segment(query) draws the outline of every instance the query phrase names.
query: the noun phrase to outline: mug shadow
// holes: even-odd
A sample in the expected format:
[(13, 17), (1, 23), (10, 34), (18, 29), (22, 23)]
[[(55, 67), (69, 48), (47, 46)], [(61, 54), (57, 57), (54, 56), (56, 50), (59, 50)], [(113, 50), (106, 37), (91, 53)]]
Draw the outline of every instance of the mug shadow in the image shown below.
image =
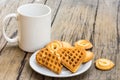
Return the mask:
[(18, 43), (8, 43), (5, 48), (6, 50), (15, 49), (23, 52), (26, 53), (32, 54), (34, 52), (28, 52), (21, 49), (18, 45)]
[(1, 54), (3, 54), (7, 52), (8, 53), (10, 53), (12, 50), (14, 55), (14, 51), (16, 54), (16, 52), (21, 53), (26, 53), (26, 52), (20, 49), (17, 43), (14, 43), (10, 44), (12, 43), (7, 43), (6, 45), (1, 52)]

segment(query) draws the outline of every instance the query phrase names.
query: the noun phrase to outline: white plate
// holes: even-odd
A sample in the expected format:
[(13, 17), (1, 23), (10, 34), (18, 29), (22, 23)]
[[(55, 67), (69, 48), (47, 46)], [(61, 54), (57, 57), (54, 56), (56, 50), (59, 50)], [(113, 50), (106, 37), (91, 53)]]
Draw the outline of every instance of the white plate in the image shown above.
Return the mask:
[(81, 65), (77, 72), (73, 73), (72, 73), (68, 70), (65, 68), (63, 68), (61, 73), (59, 74), (57, 74), (44, 67), (43, 67), (38, 64), (37, 63), (35, 57), (37, 52), (35, 52), (35, 54), (34, 52), (30, 58), (29, 63), (32, 69), (40, 74), (47, 76), (54, 77), (70, 77), (75, 76), (81, 74), (89, 69), (92, 63), (92, 61), (90, 61), (86, 63)]

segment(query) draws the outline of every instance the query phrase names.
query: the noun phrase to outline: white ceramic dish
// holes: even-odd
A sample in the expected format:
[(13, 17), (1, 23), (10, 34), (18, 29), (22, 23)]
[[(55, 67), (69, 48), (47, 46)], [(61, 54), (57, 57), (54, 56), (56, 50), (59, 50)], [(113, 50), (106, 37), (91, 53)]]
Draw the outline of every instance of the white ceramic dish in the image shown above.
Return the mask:
[(77, 72), (73, 73), (70, 72), (70, 71), (63, 67), (62, 72), (59, 74), (57, 74), (44, 67), (40, 66), (36, 61), (35, 57), (37, 52), (35, 52), (35, 54), (34, 52), (30, 58), (29, 63), (32, 69), (38, 73), (46, 76), (53, 77), (60, 77), (58, 78), (62, 77), (60, 78), (65, 77), (70, 77), (82, 74), (83, 73), (89, 69), (92, 64), (92, 61), (90, 61), (86, 63), (81, 65)]

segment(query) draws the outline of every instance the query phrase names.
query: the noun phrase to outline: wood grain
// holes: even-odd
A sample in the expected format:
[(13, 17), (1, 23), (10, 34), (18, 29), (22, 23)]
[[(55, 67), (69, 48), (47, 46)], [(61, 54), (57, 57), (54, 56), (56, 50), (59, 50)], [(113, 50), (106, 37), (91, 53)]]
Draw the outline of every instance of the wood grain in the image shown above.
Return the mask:
[[(45, 76), (43, 76), (33, 71), (33, 70), (32, 71), (30, 67), (28, 67), (29, 66), (28, 61), (30, 57), (30, 55), (27, 55), (28, 58), (27, 61), (26, 61), (25, 66), (24, 66), (25, 68), (23, 68), (23, 70), (20, 76), (19, 80), (29, 80), (30, 79), (30, 80), (52, 80), (53, 78), (50, 78), (50, 77), (45, 77)], [(52, 10), (52, 21), (54, 21), (54, 18), (57, 13), (57, 9), (59, 9), (59, 7), (61, 2), (60, 0), (47, 0), (46, 2), (44, 2), (45, 4), (48, 5), (49, 7), (51, 7)], [(27, 73), (28, 71), (29, 73)], [(26, 67), (27, 67), (27, 68)], [(30, 72), (29, 71), (30, 71)], [(26, 73), (27, 73), (27, 74)]]
[[(2, 21), (5, 16), (10, 13), (16, 12), (17, 7), (30, 1), (31, 0), (26, 1), (28, 0), (24, 1), (24, 0), (19, 3), (19, 1), (13, 0), (5, 0), (7, 1), (3, 1), (3, 5), (0, 6), (0, 12), (1, 10), (0, 16), (1, 14), (0, 21), (0, 33), (1, 31), (0, 38), (0, 65), (3, 65), (1, 66), (0, 67), (0, 80), (14, 80), (18, 78), (19, 74), (22, 71), (20, 70), (23, 64), (24, 63), (22, 63), (25, 57), (26, 53), (20, 50), (16, 44), (14, 44), (12, 45), (7, 43), (7, 42), (2, 35)], [(7, 33), (9, 37), (14, 37), (16, 35), (17, 31), (16, 21), (12, 19), (9, 19), (7, 23), (8, 26), (6, 28), (6, 35)]]
[[(91, 40), (92, 43), (93, 35), (93, 29), (94, 31), (93, 27), (95, 20), (96, 11), (98, 3), (96, 0), (87, 0), (87, 3), (86, 1), (72, 0), (64, 0), (66, 1), (62, 1), (61, 5), (55, 20), (52, 28), (52, 38), (55, 39), (64, 40), (70, 42), (71, 44), (75, 44), (73, 43), (78, 40), (83, 39)], [(89, 80), (89, 74), (90, 70), (87, 71), (87, 72), (81, 75), (76, 76), (71, 78), (64, 78), (64, 80), (75, 80), (73, 79), (82, 80)], [(58, 78), (55, 78), (55, 80), (61, 80), (63, 79)], [(95, 68), (91, 69), (92, 70)]]
[(0, 80), (15, 80), (17, 77), (19, 73), (19, 69), (21, 64), (22, 59), (23, 60), (25, 53), (24, 55), (23, 51), (21, 51), (18, 47), (14, 46), (8, 46), (2, 51), (2, 55), (0, 55), (0, 66), (1, 64), (0, 69)]
[(116, 22), (117, 36), (117, 43), (116, 47), (117, 45), (116, 56), (116, 62), (115, 60), (116, 66), (116, 70), (114, 70), (115, 75), (116, 73), (116, 78), (114, 79), (119, 80), (120, 78), (120, 76), (117, 74), (120, 74), (120, 8), (119, 4), (120, 6), (120, 2), (119, 0), (118, 4), (117, 8), (118, 6), (117, 13), (117, 18)]
[[(119, 73), (120, 75), (120, 51), (119, 53), (120, 47), (120, 43), (119, 45), (120, 39), (120, 7), (119, 9), (120, 1), (118, 0), (1, 0), (0, 3), (0, 66), (0, 80), (119, 80), (120, 78)], [(15, 12), (16, 12), (17, 7), (21, 5), (27, 3), (39, 3), (46, 4), (52, 8), (52, 40), (56, 40), (54, 39), (60, 40), (67, 41), (74, 45), (74, 42), (80, 39), (85, 39), (90, 40), (93, 44), (94, 48), (93, 46), (92, 52), (93, 51), (95, 55), (92, 66), (89, 70), (84, 73), (80, 75), (68, 78), (57, 78), (47, 77), (39, 74), (32, 70), (29, 65), (29, 59), (32, 54), (33, 53), (28, 53), (21, 50), (19, 48), (16, 44), (10, 44), (6, 41), (2, 35), (2, 21), (5, 16), (10, 13)], [(94, 61), (99, 58), (106, 58), (111, 60), (115, 63), (115, 67), (111, 70), (107, 71), (101, 71), (95, 68)], [(12, 37), (16, 36), (17, 32), (17, 25), (15, 20), (10, 18), (7, 22), (6, 32), (8, 36)]]
[[(86, 1), (89, 2), (90, 2), (91, 5), (86, 5), (89, 3), (85, 3), (81, 1), (77, 0), (73, 1), (74, 0), (64, 0), (66, 1), (62, 1), (61, 6), (56, 17), (55, 21), (53, 25), (52, 32), (52, 39), (56, 39), (63, 40), (70, 42), (72, 44), (76, 41), (82, 38), (85, 39), (83, 38), (87, 37), (85, 38), (89, 40), (91, 36), (92, 30), (93, 32), (93, 27), (94, 17), (96, 5), (95, 3), (93, 4), (92, 5), (91, 0)], [(95, 7), (92, 7), (93, 6)]]
[[(116, 23), (117, 15), (118, 2), (117, 0), (115, 1), (116, 0), (109, 1), (105, 1), (99, 0), (98, 9), (96, 17), (96, 20), (94, 30), (94, 36), (93, 34), (94, 38), (93, 40), (94, 44), (94, 48), (93, 50), (95, 54), (95, 60), (99, 58), (106, 58), (112, 60), (115, 64), (116, 59), (117, 47), (118, 42), (117, 44), (117, 32), (116, 25), (117, 27)], [(93, 70), (91, 73), (92, 74), (89, 78), (92, 80), (93, 79), (108, 80), (113, 80), (117, 78), (116, 76), (117, 74), (116, 75), (115, 70), (116, 68), (111, 69), (113, 70), (107, 71), (102, 71), (94, 69)]]

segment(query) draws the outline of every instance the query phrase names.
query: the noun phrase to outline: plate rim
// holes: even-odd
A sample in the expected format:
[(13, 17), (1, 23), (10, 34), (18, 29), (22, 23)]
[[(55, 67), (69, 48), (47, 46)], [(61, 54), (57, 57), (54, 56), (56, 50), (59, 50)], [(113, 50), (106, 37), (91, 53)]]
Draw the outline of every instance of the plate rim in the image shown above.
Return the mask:
[[(34, 57), (37, 53), (38, 51), (39, 53), (39, 50), (35, 52), (30, 56), (29, 60), (29, 64), (32, 69), (39, 74), (50, 77), (63, 78), (76, 76), (81, 74), (87, 71), (88, 71), (88, 68), (89, 70), (92, 64), (92, 60), (91, 60), (88, 62), (86, 62), (90, 64), (91, 65), (87, 65), (89, 66), (84, 70), (82, 72), (70, 74), (71, 75), (58, 75), (60, 74), (56, 75), (50, 75), (43, 73), (40, 72), (35, 69), (34, 68), (31, 64), (31, 61), (32, 57), (36, 58)], [(36, 63), (35, 62), (35, 64), (36, 64)], [(86, 63), (85, 62), (85, 64), (86, 64)], [(46, 67), (46, 69), (47, 69), (47, 68)]]

